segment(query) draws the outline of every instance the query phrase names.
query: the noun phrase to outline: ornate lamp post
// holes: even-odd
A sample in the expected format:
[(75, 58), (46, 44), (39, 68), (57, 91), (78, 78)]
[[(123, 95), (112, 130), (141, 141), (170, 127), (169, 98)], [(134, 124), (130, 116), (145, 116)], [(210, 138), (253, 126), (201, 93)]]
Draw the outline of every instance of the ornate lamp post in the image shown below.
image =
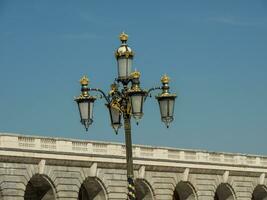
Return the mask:
[(110, 114), (111, 125), (117, 134), (119, 129), (122, 125), (122, 117), (124, 122), (126, 150), (127, 179), (128, 181), (128, 199), (132, 200), (136, 199), (135, 196), (134, 177), (133, 168), (132, 147), (131, 134), (131, 117), (135, 118), (137, 124), (143, 115), (143, 105), (148, 95), (155, 90), (161, 90), (162, 92), (156, 96), (160, 107), (161, 119), (168, 128), (173, 119), (174, 106), (176, 95), (169, 92), (169, 78), (166, 74), (161, 78), (162, 86), (160, 87), (156, 87), (146, 90), (141, 89), (140, 84), (140, 72), (136, 71), (132, 72), (132, 63), (134, 54), (130, 47), (127, 45), (128, 35), (124, 33), (120, 34), (121, 46), (116, 50), (115, 55), (117, 60), (118, 76), (113, 84), (111, 84), (111, 91), (106, 95), (101, 89), (88, 87), (89, 79), (85, 76), (80, 79), (81, 87), (81, 92), (80, 96), (76, 97), (75, 100), (77, 102), (81, 119), (81, 123), (85, 126), (86, 132), (93, 121), (93, 104), (97, 97), (89, 95), (89, 91), (93, 91), (100, 92), (106, 101), (106, 105)]

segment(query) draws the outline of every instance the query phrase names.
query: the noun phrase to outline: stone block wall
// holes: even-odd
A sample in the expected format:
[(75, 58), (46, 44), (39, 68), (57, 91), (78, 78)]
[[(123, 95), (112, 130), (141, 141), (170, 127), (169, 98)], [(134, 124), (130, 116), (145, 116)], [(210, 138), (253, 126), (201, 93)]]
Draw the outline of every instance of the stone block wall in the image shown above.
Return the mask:
[[(20, 139), (20, 135), (0, 135), (0, 200), (27, 200), (31, 199), (42, 200), (80, 200), (91, 199), (98, 200), (103, 199), (118, 200), (127, 199), (127, 190), (125, 156), (121, 152), (123, 145), (119, 144), (96, 143), (88, 141), (77, 141), (32, 137)], [(137, 198), (145, 200), (267, 200), (267, 180), (265, 176), (267, 172), (266, 158), (262, 156), (255, 156), (235, 154), (211, 153), (207, 152), (179, 150), (164, 148), (135, 146), (134, 161), (136, 184)], [(58, 144), (66, 146), (63, 150), (59, 148)], [(152, 152), (157, 152), (157, 158)], [(108, 152), (107, 148), (113, 150)]]

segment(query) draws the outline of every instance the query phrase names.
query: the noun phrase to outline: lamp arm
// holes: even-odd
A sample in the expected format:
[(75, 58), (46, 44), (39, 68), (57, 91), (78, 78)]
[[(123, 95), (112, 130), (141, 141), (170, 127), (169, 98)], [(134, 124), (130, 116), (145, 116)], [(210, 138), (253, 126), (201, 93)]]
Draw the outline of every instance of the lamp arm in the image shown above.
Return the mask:
[(101, 89), (97, 88), (89, 88), (89, 91), (93, 91), (100, 92), (103, 96), (109, 105), (110, 101), (110, 100), (105, 93), (105, 91), (104, 93)]
[(151, 98), (151, 95), (150, 93), (153, 91), (157, 90), (161, 90), (163, 88), (159, 87), (154, 87), (150, 88), (147, 92), (147, 96), (149, 96), (149, 94)]

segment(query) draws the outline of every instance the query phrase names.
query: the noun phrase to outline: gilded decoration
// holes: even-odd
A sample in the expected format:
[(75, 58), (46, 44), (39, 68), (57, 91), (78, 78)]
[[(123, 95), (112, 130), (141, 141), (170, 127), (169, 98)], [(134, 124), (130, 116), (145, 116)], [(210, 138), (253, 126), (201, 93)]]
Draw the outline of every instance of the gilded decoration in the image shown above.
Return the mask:
[(161, 81), (163, 84), (168, 84), (170, 81), (170, 79), (166, 74), (162, 76)]
[(88, 85), (89, 84), (89, 80), (87, 76), (85, 74), (80, 80), (80, 84), (83, 85)]

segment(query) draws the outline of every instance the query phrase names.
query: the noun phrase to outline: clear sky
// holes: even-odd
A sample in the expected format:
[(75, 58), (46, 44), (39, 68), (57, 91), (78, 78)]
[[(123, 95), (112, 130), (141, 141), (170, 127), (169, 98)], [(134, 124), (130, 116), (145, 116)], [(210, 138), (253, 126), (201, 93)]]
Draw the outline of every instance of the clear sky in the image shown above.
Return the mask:
[(136, 53), (134, 67), (141, 71), (142, 87), (147, 88), (160, 84), (160, 77), (165, 73), (169, 74), (172, 80), (170, 84), (172, 91), (179, 94), (175, 109), (175, 120), (167, 130), (161, 121), (158, 105), (154, 97), (145, 102), (144, 116), (138, 127), (133, 123), (133, 143), (216, 151), (267, 154), (267, 1), (262, 0), (190, 1), (108, 1), (32, 0), (0, 0), (0, 132), (5, 132), (110, 141), (124, 142), (123, 129), (116, 136), (110, 126), (108, 113), (103, 100), (97, 100), (94, 111), (94, 122), (87, 134), (80, 124), (78, 111), (73, 97), (79, 94), (80, 86), (78, 80), (83, 74), (87, 74), (91, 81), (91, 87), (98, 87), (107, 91), (117, 73), (114, 51), (121, 44), (117, 37), (122, 30), (129, 34), (129, 44)]

